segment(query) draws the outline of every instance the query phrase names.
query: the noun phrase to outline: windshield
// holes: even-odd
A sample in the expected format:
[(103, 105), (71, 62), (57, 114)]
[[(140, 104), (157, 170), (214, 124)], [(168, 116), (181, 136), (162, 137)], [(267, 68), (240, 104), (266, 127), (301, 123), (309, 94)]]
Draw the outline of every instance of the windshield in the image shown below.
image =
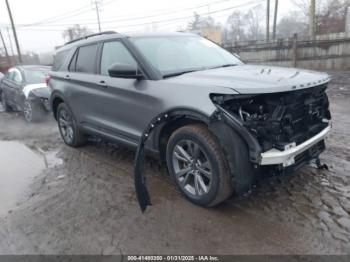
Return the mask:
[(242, 64), (242, 62), (236, 57), (222, 48), (208, 40), (197, 36), (162, 36), (160, 37), (148, 37), (132, 38), (131, 40), (137, 48), (155, 68), (159, 70), (164, 76), (183, 72), (201, 70), (223, 66)]
[(31, 69), (25, 69), (24, 71), (26, 82), (29, 84), (45, 83), (45, 78), (48, 74), (49, 70), (45, 68), (35, 68)]

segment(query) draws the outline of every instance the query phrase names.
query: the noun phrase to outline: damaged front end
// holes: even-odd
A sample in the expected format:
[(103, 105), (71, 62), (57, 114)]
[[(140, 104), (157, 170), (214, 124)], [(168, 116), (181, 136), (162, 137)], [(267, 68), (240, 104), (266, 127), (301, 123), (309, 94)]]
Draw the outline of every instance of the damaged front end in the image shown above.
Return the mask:
[[(293, 171), (315, 159), (317, 166), (321, 166), (318, 157), (325, 148), (324, 139), (330, 130), (330, 115), (328, 98), (326, 94), (327, 84), (296, 91), (265, 94), (235, 95), (221, 94), (211, 94), (210, 98), (217, 109), (208, 120), (208, 127), (218, 139), (224, 151), (230, 170), (233, 189), (238, 196), (247, 192), (256, 178), (255, 174), (257, 170), (266, 168), (270, 171), (279, 172)], [(136, 154), (134, 174), (135, 178), (135, 187), (140, 207), (143, 213), (151, 202), (146, 183), (146, 179), (143, 173), (143, 165), (145, 157), (145, 143), (155, 129), (163, 123), (179, 116), (173, 112), (169, 111), (160, 114), (152, 120), (142, 134)], [(240, 155), (248, 155), (249, 155), (248, 163), (242, 163)], [(239, 143), (239, 137), (245, 142)]]
[(327, 85), (322, 85), (311, 88), (287, 92), (267, 94), (239, 95), (220, 95), (214, 94), (210, 97), (217, 106), (218, 110), (244, 129), (256, 140), (260, 147), (260, 154), (251, 151), (250, 141), (247, 142), (249, 148), (251, 161), (258, 165), (274, 167), (281, 171), (290, 166), (294, 170), (313, 159), (317, 159), (320, 153), (325, 149), (324, 138), (329, 133), (331, 115), (329, 109), (329, 104), (326, 92)]

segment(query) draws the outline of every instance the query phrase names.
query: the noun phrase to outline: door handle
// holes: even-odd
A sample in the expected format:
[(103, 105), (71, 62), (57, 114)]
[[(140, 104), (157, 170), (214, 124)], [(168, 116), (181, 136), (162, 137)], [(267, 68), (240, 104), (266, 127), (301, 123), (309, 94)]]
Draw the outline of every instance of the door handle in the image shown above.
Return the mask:
[(65, 74), (64, 79), (69, 80), (70, 80), (70, 75), (66, 75)]
[(98, 82), (98, 85), (102, 87), (107, 87), (108, 86), (107, 83), (103, 80), (102, 80)]

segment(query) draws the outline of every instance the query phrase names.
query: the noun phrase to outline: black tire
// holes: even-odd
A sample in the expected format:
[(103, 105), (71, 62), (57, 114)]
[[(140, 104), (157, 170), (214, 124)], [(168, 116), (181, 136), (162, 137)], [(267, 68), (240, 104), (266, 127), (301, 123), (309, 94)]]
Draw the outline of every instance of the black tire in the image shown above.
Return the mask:
[(78, 127), (71, 111), (68, 106), (64, 103), (59, 104), (59, 105), (57, 109), (57, 121), (60, 134), (62, 138), (65, 143), (66, 144), (71, 147), (78, 147), (82, 146), (86, 144), (86, 138), (85, 136)]
[(44, 120), (46, 115), (46, 113), (42, 105), (33, 101), (27, 100), (24, 101), (23, 111), (24, 117), (27, 122), (40, 122)]
[(3, 108), (5, 112), (7, 112), (11, 111), (11, 107), (7, 104), (4, 92), (2, 92), (1, 95), (1, 103)]
[[(229, 198), (233, 194), (233, 189), (231, 185), (230, 175), (224, 155), (219, 143), (214, 135), (208, 129), (205, 125), (197, 124), (191, 124), (178, 129), (170, 137), (167, 145), (166, 156), (167, 164), (170, 174), (181, 192), (188, 200), (197, 205), (208, 207), (214, 206)], [(194, 156), (191, 161), (185, 160), (181, 156), (184, 149), (187, 152), (192, 152)], [(180, 174), (191, 168), (193, 169), (181, 178)]]

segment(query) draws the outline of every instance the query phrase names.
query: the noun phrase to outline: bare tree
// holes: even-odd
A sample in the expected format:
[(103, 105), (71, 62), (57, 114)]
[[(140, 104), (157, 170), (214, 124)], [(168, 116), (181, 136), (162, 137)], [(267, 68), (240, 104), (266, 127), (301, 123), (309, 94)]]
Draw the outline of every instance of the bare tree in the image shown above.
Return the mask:
[(229, 34), (231, 41), (238, 41), (243, 40), (245, 39), (244, 24), (244, 15), (239, 11), (235, 11), (229, 16), (226, 23), (229, 31)]
[(294, 36), (292, 35), (296, 33), (299, 35), (307, 35), (308, 31), (308, 23), (303, 18), (303, 14), (297, 11), (293, 11), (289, 15), (282, 17), (277, 26), (277, 35), (278, 37), (282, 37), (284, 38)]
[(197, 13), (195, 12), (192, 19), (188, 24), (187, 28), (191, 31), (198, 30), (203, 27), (203, 20), (201, 16)]
[(187, 29), (191, 31), (199, 30), (204, 27), (214, 27), (218, 25), (214, 19), (214, 18), (210, 16), (208, 17), (203, 17), (198, 14), (199, 13), (194, 13), (194, 15), (192, 19), (188, 24)]
[(321, 12), (316, 15), (317, 31), (319, 34), (326, 33), (344, 32), (345, 30), (347, 13), (350, 5), (350, 1), (346, 0), (328, 0), (321, 8)]
[(83, 37), (92, 33), (88, 28), (84, 27), (82, 27), (78, 24), (74, 25), (75, 26), (70, 27), (63, 31), (62, 35), (66, 42), (67, 41), (71, 41), (75, 39)]
[[(350, 0), (316, 0), (316, 32), (320, 34), (321, 33), (325, 33), (340, 32), (345, 30), (345, 23), (346, 17), (350, 4)], [(293, 0), (294, 4), (302, 11), (303, 17), (300, 18), (307, 22), (309, 14), (309, 10), (310, 0)]]
[(262, 38), (262, 28), (261, 21), (263, 20), (264, 16), (264, 10), (261, 4), (250, 9), (244, 16), (244, 22), (247, 26), (247, 37), (250, 39), (254, 39), (254, 40)]

